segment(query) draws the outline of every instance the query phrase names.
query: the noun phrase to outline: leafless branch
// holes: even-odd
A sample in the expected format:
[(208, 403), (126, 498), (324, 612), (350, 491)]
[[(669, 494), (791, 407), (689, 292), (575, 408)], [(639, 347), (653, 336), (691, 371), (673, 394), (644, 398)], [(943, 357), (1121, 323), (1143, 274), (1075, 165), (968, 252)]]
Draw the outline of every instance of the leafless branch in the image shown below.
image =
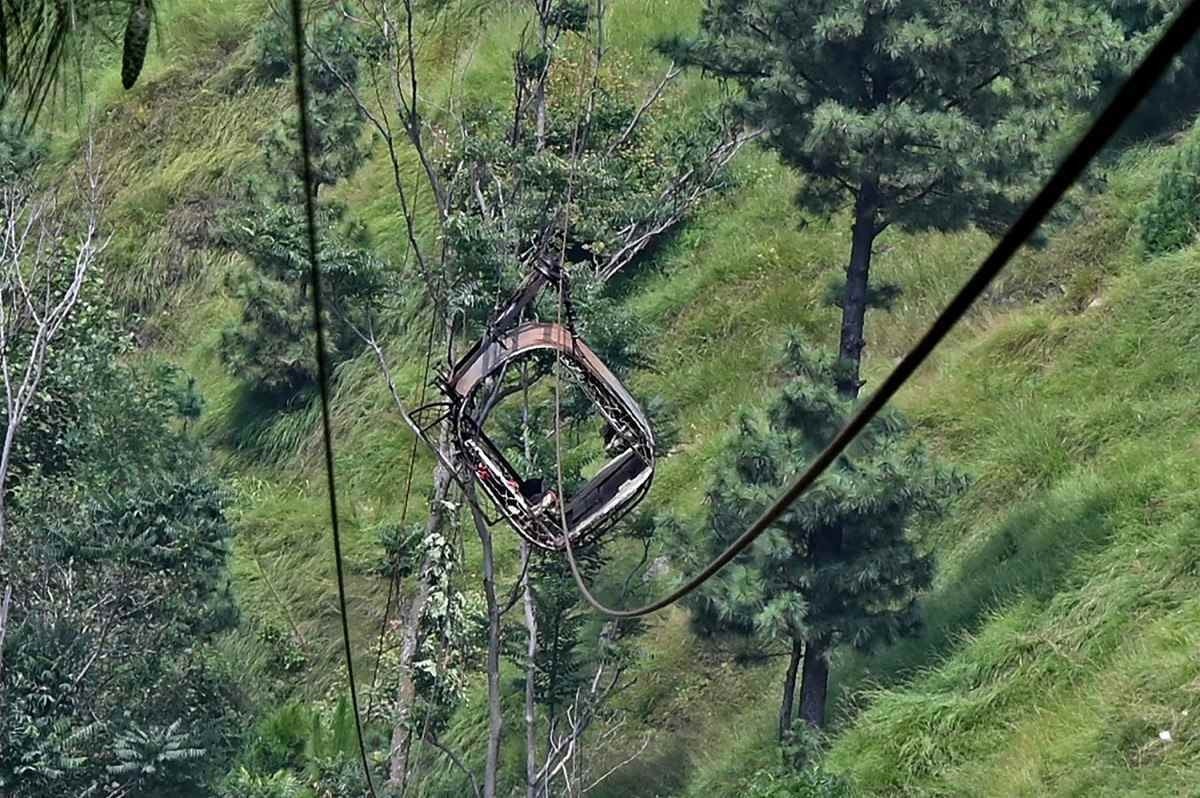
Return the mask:
[(102, 182), (95, 158), (92, 138), (84, 146), (84, 170), (77, 190), (83, 206), (83, 230), (74, 246), (68, 244), (64, 211), (58, 206), (54, 192), (39, 197), (30, 186), (17, 179), (0, 186), (0, 374), (5, 396), (6, 422), (0, 452), (0, 552), (3, 548), (7, 529), (6, 490), (13, 449), (18, 434), (36, 398), (50, 348), (75, 308), (87, 275), (110, 239), (101, 240), (99, 231)]
[(637, 128), (648, 109), (660, 99), (667, 85), (680, 75), (683, 69), (672, 62), (663, 77), (639, 107), (630, 121), (619, 137), (612, 142), (607, 149), (607, 155), (611, 157), (619, 148), (625, 144)]
[(661, 236), (681, 223), (703, 200), (717, 189), (716, 177), (729, 163), (745, 144), (760, 137), (765, 132), (762, 128), (734, 133), (710, 150), (700, 165), (691, 167), (678, 175), (663, 188), (659, 196), (659, 206), (664, 210), (657, 217), (633, 222), (618, 233), (623, 243), (604, 257), (597, 270), (601, 279), (605, 281), (611, 279)]

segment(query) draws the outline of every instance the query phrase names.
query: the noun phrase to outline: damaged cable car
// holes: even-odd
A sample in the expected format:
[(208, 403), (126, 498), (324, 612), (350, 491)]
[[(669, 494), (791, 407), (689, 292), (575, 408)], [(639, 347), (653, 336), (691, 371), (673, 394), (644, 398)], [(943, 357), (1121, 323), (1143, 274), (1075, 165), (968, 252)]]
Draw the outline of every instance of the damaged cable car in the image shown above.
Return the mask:
[[(650, 488), (655, 464), (653, 432), (643, 410), (621, 382), (569, 325), (530, 321), (515, 323), (553, 275), (536, 268), (492, 325), (488, 333), (459, 359), (440, 384), (450, 403), (450, 416), (460, 453), (483, 492), (518, 534), (537, 547), (553, 551), (586, 546), (638, 504)], [(553, 488), (555, 475), (521, 475), (484, 431), (485, 417), (477, 416), (480, 396), (507, 370), (548, 351), (554, 353), (562, 367), (576, 379), (605, 422), (605, 451), (611, 455), (607, 463), (570, 496), (559, 497)]]

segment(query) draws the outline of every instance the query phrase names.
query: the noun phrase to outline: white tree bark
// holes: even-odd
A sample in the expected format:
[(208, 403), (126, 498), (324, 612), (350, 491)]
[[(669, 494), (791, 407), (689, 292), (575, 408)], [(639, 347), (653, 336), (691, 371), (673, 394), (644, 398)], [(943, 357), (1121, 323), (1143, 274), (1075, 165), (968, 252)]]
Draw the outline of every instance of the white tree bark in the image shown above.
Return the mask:
[[(102, 183), (95, 161), (93, 142), (89, 139), (84, 148), (84, 172), (77, 186), (83, 209), (83, 229), (74, 245), (68, 242), (67, 222), (52, 192), (39, 196), (30, 185), (16, 178), (0, 185), (0, 379), (4, 395), (4, 429), (0, 449), (0, 556), (8, 536), (7, 500), (9, 477), (16, 440), (38, 395), (51, 347), (78, 303), (86, 277), (108, 242), (99, 240), (100, 206)], [(3, 647), (12, 596), (8, 585), (0, 612), (0, 674), (3, 669)]]

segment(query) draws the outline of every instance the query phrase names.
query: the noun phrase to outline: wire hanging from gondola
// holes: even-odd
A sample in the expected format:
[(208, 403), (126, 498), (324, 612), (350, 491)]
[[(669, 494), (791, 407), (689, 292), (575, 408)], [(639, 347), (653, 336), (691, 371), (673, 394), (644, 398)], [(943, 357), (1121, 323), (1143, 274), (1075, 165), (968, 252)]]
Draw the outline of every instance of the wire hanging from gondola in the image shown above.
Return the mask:
[[(543, 263), (536, 265), (479, 340), (458, 359), (438, 384), (449, 404), (448, 415), (462, 461), (491, 503), (516, 532), (536, 547), (552, 551), (588, 545), (635, 507), (647, 494), (655, 472), (654, 437), (649, 420), (633, 396), (576, 331), (572, 312), (554, 323), (521, 320), (547, 285), (567, 284), (567, 276), (554, 264)], [(551, 351), (586, 394), (604, 421), (605, 451), (610, 457), (595, 475), (567, 497), (546, 476), (521, 474), (483, 429), (489, 410), (479, 399), (505, 370)]]

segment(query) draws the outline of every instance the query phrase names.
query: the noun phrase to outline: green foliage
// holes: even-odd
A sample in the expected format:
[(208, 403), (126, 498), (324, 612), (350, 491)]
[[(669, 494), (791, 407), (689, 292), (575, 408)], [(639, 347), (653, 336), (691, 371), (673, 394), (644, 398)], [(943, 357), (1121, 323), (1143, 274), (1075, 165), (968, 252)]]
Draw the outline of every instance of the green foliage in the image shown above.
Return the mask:
[[(545, 134), (539, 138), (531, 118), (533, 101), (526, 99), (514, 121), (514, 111), (491, 100), (475, 102), (463, 109), (463, 135), (436, 152), (436, 166), (444, 177), (449, 211), (443, 234), (454, 257), (443, 289), (452, 308), (465, 313), (478, 331), (499, 298), (504, 298), (526, 274), (531, 245), (555, 262), (561, 255), (571, 277), (579, 327), (595, 350), (619, 372), (647, 364), (642, 342), (653, 331), (606, 293), (604, 283), (595, 277), (595, 270), (624, 245), (630, 230), (652, 229), (674, 210), (663, 194), (680, 175), (703, 173), (703, 159), (724, 131), (716, 114), (692, 113), (630, 128), (638, 109), (638, 99), (629, 91), (619, 66), (605, 65), (597, 79), (598, 89), (590, 103), (579, 95), (579, 63), (560, 59), (549, 62)], [(538, 310), (541, 318), (557, 317), (557, 301), (549, 296)], [(536, 65), (518, 71), (525, 81), (543, 70)], [(727, 175), (712, 177), (713, 191), (728, 185)], [(515, 56), (518, 67), (533, 56), (523, 48)]]
[[(562, 706), (569, 704), (576, 690), (587, 677), (587, 662), (580, 647), (587, 620), (587, 613), (567, 566), (561, 557), (538, 556), (531, 566), (531, 579), (538, 617), (538, 656), (534, 663), (522, 663), (535, 669), (535, 699), (547, 708), (548, 718), (553, 720)], [(598, 559), (594, 547), (580, 553), (580, 563), (585, 574), (594, 575), (602, 561)]]
[(192, 746), (190, 735), (180, 731), (180, 721), (176, 720), (167, 727), (153, 726), (148, 728), (132, 727), (121, 732), (116, 738), (113, 751), (115, 762), (105, 768), (108, 774), (141, 790), (172, 786), (177, 783), (173, 770), (185, 768), (179, 764), (201, 759), (206, 755), (205, 749)]
[(380, 546), (382, 550), (380, 563), (375, 569), (377, 573), (389, 577), (404, 578), (412, 575), (421, 562), (424, 545), (424, 535), (422, 526), (414, 525), (404, 528), (397, 524), (389, 523), (381, 526), (377, 533)]
[(208, 654), (204, 641), (233, 622), (236, 614), (220, 581), (229, 529), (224, 516), (224, 496), (196, 445), (177, 426), (178, 375), (171, 369), (129, 367), (113, 356), (119, 350), (102, 325), (90, 326), (83, 325), (54, 352), (48, 398), (38, 412), (70, 420), (67, 429), (54, 424), (31, 424), (34, 452), (58, 452), (45, 469), (32, 459), (13, 493), (2, 580), (13, 588), (2, 688), (7, 703), (0, 719), (0, 784), (24, 797), (82, 793), (96, 785), (114, 783), (130, 789), (170, 788), (180, 795), (192, 795), (225, 760), (236, 740), (241, 696)]
[[(231, 289), (244, 305), (240, 321), (222, 331), (220, 353), (229, 370), (282, 406), (301, 400), (316, 383), (316, 358), (313, 344), (310, 266), (303, 214), (294, 206), (278, 206), (248, 214), (245, 207), (238, 212), (240, 221), (230, 223), (226, 233), (227, 243), (250, 260), (252, 269), (231, 279)], [(322, 235), (319, 252), (326, 303), (326, 351), (330, 364), (335, 366), (358, 353), (364, 347), (357, 330), (366, 331), (365, 319), (388, 288), (387, 268), (370, 253), (361, 237), (349, 239), (328, 231), (339, 216), (329, 212), (321, 218)]]
[(34, 138), (7, 115), (1, 115), (0, 120), (0, 180), (10, 180), (20, 176), (28, 177), (46, 156), (45, 145)]
[(683, 62), (737, 82), (745, 91), (738, 108), (745, 120), (766, 127), (768, 144), (807, 178), (797, 198), (803, 210), (825, 215), (856, 199), (877, 230), (893, 223), (908, 229), (955, 229), (972, 222), (988, 228), (1002, 227), (1019, 209), (1031, 182), (1047, 168), (1045, 144), (1072, 103), (1095, 94), (1094, 74), (1104, 55), (1123, 40), (1106, 13), (1059, 0), (1034, 5), (1012, 0), (977, 6), (931, 0), (904, 4), (826, 0), (798, 5), (787, 0), (708, 0), (702, 16), (702, 34), (696, 39), (669, 39), (663, 47)]
[[(1115, 92), (1120, 82), (1160, 37), (1167, 26), (1183, 6), (1181, 0), (1082, 0), (1082, 5), (1112, 16), (1125, 37), (1124, 45), (1109, 52), (1100, 77), (1103, 99), (1108, 100)], [(1197, 99), (1197, 90), (1200, 85), (1200, 56), (1195, 48), (1185, 47), (1172, 62), (1166, 73), (1148, 92), (1138, 110), (1123, 126), (1117, 142), (1124, 143), (1141, 138), (1160, 136), (1173, 130), (1193, 117), (1200, 106)]]
[(270, 711), (258, 721), (253, 731), (248, 736), (243, 758), (253, 771), (271, 773), (287, 768), (298, 768), (302, 766), (307, 737), (311, 731), (313, 714), (311, 708), (299, 702), (289, 702), (283, 706)]
[(225, 782), (221, 795), (228, 798), (301, 798), (309, 793), (301, 780), (293, 773), (281, 770), (265, 775), (256, 774), (241, 766)]
[[(881, 418), (857, 440), (851, 450), (742, 557), (703, 587), (696, 604), (698, 628), (707, 632), (734, 631), (771, 641), (799, 639), (824, 650), (844, 643), (865, 650), (911, 632), (917, 622), (916, 595), (930, 584), (933, 562), (908, 536), (915, 519), (940, 513), (945, 501), (961, 489), (960, 479), (932, 464), (924, 450), (907, 439), (906, 424), (893, 412)], [(709, 497), (709, 552), (716, 553), (745, 528), (835, 434), (851, 408), (835, 391), (836, 367), (830, 359), (811, 355), (797, 335), (788, 345), (783, 389), (768, 411), (766, 421), (744, 412), (726, 453), (719, 459)]]
[(303, 670), (308, 664), (308, 659), (302, 649), (292, 635), (275, 624), (266, 624), (259, 631), (258, 635), (259, 639), (270, 653), (270, 661), (273, 666), (284, 673), (294, 674)]
[(1194, 240), (1200, 224), (1200, 128), (1195, 127), (1163, 171), (1155, 194), (1142, 208), (1140, 219), (1141, 245), (1148, 255), (1161, 255), (1187, 246)]
[[(303, 400), (316, 381), (316, 356), (313, 348), (310, 273), (300, 152), (295, 135), (297, 120), (291, 115), (273, 128), (263, 143), (265, 174), (253, 178), (247, 185), (247, 200), (225, 216), (225, 243), (251, 261), (250, 271), (231, 275), (230, 289), (245, 307), (240, 321), (222, 331), (221, 356), (231, 371), (276, 405), (288, 406)], [(362, 141), (363, 116), (342, 81), (355, 85), (360, 57), (368, 45), (349, 29), (340, 13), (326, 10), (309, 22), (308, 32), (314, 47), (326, 57), (305, 59), (310, 90), (313, 191), (317, 193), (352, 174), (367, 156)], [(327, 203), (319, 212), (319, 254), (324, 281), (322, 292), (331, 309), (326, 319), (328, 358), (332, 366), (352, 357), (364, 347), (354, 325), (366, 330), (365, 318), (388, 292), (386, 268), (371, 252), (363, 230), (351, 224), (345, 231), (335, 232), (344, 218), (345, 206)], [(286, 77), (293, 63), (290, 23), (274, 15), (259, 30), (257, 68), (260, 79), (269, 83)]]
[[(310, 54), (305, 58), (306, 84), (309, 88), (311, 131), (310, 147), (313, 158), (315, 191), (334, 184), (354, 172), (367, 156), (361, 141), (363, 117), (344, 85), (354, 86), (359, 78), (360, 59), (379, 55), (374, 45), (360, 34), (360, 26), (349, 26), (341, 10), (325, 10), (309, 16), (305, 31), (312, 48), (323, 56), (319, 58)], [(270, 15), (256, 33), (256, 74), (261, 82), (268, 84), (291, 80), (294, 64), (291, 17), (286, 13)], [(296, 139), (297, 121), (294, 111), (273, 128), (263, 145), (269, 169), (287, 171), (275, 172), (270, 177), (283, 180), (287, 197), (298, 201), (302, 196), (299, 143)]]
[(74, 0), (70, 2), (46, 2), (42, 0), (0, 0), (0, 108), (15, 107), (22, 113), (22, 124), (35, 123), (46, 103), (70, 92), (81, 96), (85, 86), (84, 67), (93, 63), (94, 49), (112, 40), (131, 9), (140, 0)]
[(258, 723), (250, 737), (239, 767), (226, 777), (221, 788), (221, 795), (230, 798), (242, 798), (247, 795), (265, 798), (296, 798), (314, 796), (344, 796), (356, 798), (367, 794), (366, 783), (361, 771), (354, 718), (347, 696), (341, 695), (336, 701), (310, 705), (292, 702), (270, 713)]
[(849, 798), (852, 794), (845, 782), (836, 776), (816, 768), (807, 768), (799, 771), (775, 770), (760, 770), (752, 776), (741, 795), (751, 798)]

